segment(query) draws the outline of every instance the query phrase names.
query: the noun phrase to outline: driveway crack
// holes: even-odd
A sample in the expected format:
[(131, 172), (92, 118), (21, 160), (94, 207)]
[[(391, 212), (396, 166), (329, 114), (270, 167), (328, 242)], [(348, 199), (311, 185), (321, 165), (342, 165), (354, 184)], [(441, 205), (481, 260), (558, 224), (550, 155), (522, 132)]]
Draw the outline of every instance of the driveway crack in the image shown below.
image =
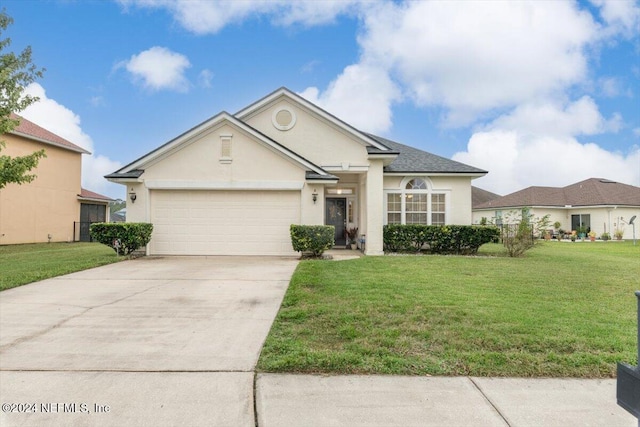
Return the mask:
[(158, 287), (166, 285), (166, 283), (156, 284), (118, 299), (105, 303), (87, 308), (81, 312), (61, 320), (61, 321), (42, 330), (34, 333), (30, 335), (21, 337), (7, 344), (0, 346), (0, 353), (28, 341), (44, 335), (55, 329), (60, 327), (74, 319), (82, 316), (92, 310), (112, 305), (127, 299), (141, 294)]

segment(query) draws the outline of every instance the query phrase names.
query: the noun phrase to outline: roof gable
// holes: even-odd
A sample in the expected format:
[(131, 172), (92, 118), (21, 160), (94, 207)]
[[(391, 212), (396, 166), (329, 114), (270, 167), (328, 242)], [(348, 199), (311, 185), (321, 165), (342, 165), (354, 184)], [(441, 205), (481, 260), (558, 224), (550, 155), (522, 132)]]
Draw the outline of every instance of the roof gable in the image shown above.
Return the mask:
[(19, 120), (19, 125), (9, 133), (58, 147), (83, 154), (90, 154), (90, 152), (75, 144), (20, 116), (11, 112), (11, 119)]
[(282, 145), (226, 112), (222, 112), (217, 115), (205, 121), (154, 150), (150, 152), (113, 173), (106, 176), (107, 179), (126, 179), (137, 178), (141, 176), (145, 168), (164, 158), (197, 138), (211, 129), (226, 122), (244, 131), (253, 137), (253, 139), (273, 149), (274, 151), (292, 161), (304, 170), (310, 171), (320, 176), (325, 176), (327, 179), (336, 178), (315, 164)]
[(299, 95), (291, 91), (284, 86), (277, 90), (246, 107), (235, 114), (238, 119), (245, 121), (261, 111), (284, 98), (300, 107), (309, 111), (316, 116), (332, 124), (341, 130), (350, 134), (358, 141), (365, 146), (372, 146), (383, 151), (388, 151), (389, 148), (367, 134), (358, 130), (330, 113), (307, 100)]

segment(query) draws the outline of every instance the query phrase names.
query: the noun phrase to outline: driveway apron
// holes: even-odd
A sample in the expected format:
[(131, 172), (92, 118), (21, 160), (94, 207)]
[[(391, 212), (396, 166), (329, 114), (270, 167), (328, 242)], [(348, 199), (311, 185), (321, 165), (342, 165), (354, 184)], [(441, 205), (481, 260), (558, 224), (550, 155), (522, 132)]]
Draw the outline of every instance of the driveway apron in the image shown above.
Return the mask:
[(253, 401), (253, 369), (297, 263), (294, 258), (240, 257), (153, 257), (118, 263), (39, 282), (0, 293), (0, 397), (4, 405), (0, 417), (0, 426), (141, 425), (217, 425), (254, 426)]

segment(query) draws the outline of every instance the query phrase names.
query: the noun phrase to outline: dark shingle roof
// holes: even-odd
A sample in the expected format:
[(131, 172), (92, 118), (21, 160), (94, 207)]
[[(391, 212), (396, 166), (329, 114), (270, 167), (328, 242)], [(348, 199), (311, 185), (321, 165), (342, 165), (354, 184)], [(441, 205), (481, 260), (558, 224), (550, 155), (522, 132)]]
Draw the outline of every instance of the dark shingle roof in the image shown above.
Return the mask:
[(486, 174), (486, 171), (430, 153), (384, 138), (370, 134), (366, 134), (370, 137), (389, 148), (394, 152), (399, 152), (399, 156), (389, 165), (384, 168), (384, 172), (429, 173), (463, 173)]
[(106, 175), (105, 178), (139, 178), (144, 172), (144, 170), (136, 169), (128, 172), (121, 172), (117, 171), (113, 173)]
[(472, 186), (472, 206), (476, 208), (476, 206), (501, 197), (500, 195), (496, 194), (480, 188)]
[(478, 205), (474, 205), (474, 209), (504, 208), (509, 207), (542, 206), (562, 207), (567, 206), (598, 206), (602, 205), (611, 206), (615, 205), (626, 206), (640, 206), (640, 187), (633, 186), (599, 178), (592, 178), (564, 187), (541, 187), (533, 186)]

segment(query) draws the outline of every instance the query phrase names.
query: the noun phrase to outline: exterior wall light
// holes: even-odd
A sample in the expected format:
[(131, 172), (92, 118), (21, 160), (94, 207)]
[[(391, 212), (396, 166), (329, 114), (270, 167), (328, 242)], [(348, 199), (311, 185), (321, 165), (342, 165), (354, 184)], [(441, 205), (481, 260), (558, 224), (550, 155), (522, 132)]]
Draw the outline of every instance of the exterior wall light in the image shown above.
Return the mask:
[(135, 203), (135, 201), (137, 198), (137, 196), (134, 190), (132, 188), (129, 194), (129, 197), (132, 203)]
[(317, 191), (318, 190), (314, 189), (312, 196), (313, 203), (316, 204), (318, 196)]

